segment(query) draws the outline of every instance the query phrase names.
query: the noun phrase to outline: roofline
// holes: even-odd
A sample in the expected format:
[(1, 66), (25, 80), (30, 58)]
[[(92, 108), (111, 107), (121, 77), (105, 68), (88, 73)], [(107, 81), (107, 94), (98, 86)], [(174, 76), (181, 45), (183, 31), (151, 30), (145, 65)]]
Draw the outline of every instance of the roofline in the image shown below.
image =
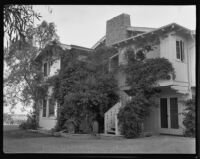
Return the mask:
[(93, 49), (80, 46), (76, 45), (70, 45), (72, 49), (73, 48), (79, 49), (83, 50), (88, 51), (90, 51), (88, 52), (93, 51)]
[(116, 45), (120, 43), (125, 42), (132, 39), (146, 35), (150, 33), (152, 33), (163, 29), (172, 25), (177, 25), (177, 26), (182, 28), (188, 31), (192, 34), (192, 30), (191, 30), (180, 25), (175, 23), (171, 23), (167, 25), (161, 27), (148, 32), (143, 33), (132, 37), (128, 38), (124, 40), (119, 41), (112, 44), (110, 45)]
[(131, 26), (127, 28), (127, 31), (134, 31), (147, 32), (153, 30), (158, 28), (155, 28), (143, 27)]
[(106, 38), (105, 34), (101, 39), (94, 44), (91, 48), (94, 49), (102, 42), (106, 39)]
[[(76, 45), (69, 45), (61, 43), (57, 44), (59, 46), (64, 50), (71, 50), (73, 48), (82, 50), (91, 52), (93, 49), (88, 48)], [(34, 59), (35, 60), (36, 60), (43, 50), (43, 49), (39, 51), (39, 52)], [(63, 45), (67, 47), (65, 49), (61, 46)], [(50, 43), (46, 45), (51, 45), (51, 43)]]

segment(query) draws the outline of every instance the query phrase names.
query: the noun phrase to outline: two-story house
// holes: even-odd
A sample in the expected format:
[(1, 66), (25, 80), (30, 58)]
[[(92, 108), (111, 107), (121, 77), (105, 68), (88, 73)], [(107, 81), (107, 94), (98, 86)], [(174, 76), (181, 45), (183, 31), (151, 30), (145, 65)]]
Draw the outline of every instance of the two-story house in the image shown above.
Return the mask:
[[(41, 70), (43, 73), (43, 79), (42, 84), (46, 84), (46, 80), (51, 77), (57, 74), (58, 74), (59, 71), (65, 64), (63, 60), (61, 55), (64, 54), (73, 54), (73, 58), (77, 60), (85, 60), (92, 49), (87, 48), (74, 45), (69, 45), (57, 43), (58, 44), (48, 43), (50, 44), (46, 45), (44, 49), (39, 53), (35, 59), (41, 63)], [(39, 103), (40, 108), (39, 117), (39, 126), (43, 129), (49, 130), (55, 127), (57, 120), (57, 112), (58, 104), (56, 100), (54, 103), (51, 97), (53, 92), (53, 86), (49, 85), (48, 85), (47, 93), (45, 98)]]
[[(146, 58), (152, 58), (163, 57), (168, 59), (172, 64), (175, 70), (176, 78), (167, 80), (158, 81), (159, 87), (161, 91), (157, 100), (159, 106), (151, 108), (150, 116), (148, 116), (144, 124), (144, 131), (151, 132), (157, 134), (161, 133), (170, 134), (175, 134), (179, 135), (183, 134), (184, 127), (182, 123), (183, 121), (183, 117), (182, 113), (185, 107), (182, 101), (192, 97), (195, 93), (196, 86), (195, 75), (195, 62), (196, 58), (195, 47), (195, 32), (177, 24), (173, 23), (158, 28), (136, 27), (131, 26), (130, 16), (126, 14), (122, 14), (107, 21), (106, 26), (106, 35), (101, 38), (91, 49), (72, 45), (59, 44), (58, 48), (52, 47), (49, 45), (38, 55), (37, 59), (40, 59), (42, 63), (42, 70), (46, 78), (55, 74), (63, 65), (61, 58), (57, 56), (59, 51), (67, 53), (75, 49), (83, 51), (83, 55), (78, 56), (78, 58), (82, 59), (91, 51), (103, 46), (113, 46), (118, 48), (118, 53), (109, 58), (110, 63), (109, 68), (110, 72), (121, 64), (126, 64), (126, 60), (124, 54), (127, 48), (132, 48), (136, 50), (145, 45), (154, 45), (153, 50), (146, 54)], [(131, 98), (128, 94), (129, 87), (126, 83), (126, 74), (121, 71), (116, 71), (115, 76), (118, 82), (120, 99), (120, 101), (112, 107), (105, 113), (104, 128), (105, 133), (113, 133), (119, 136), (120, 132), (117, 116), (119, 109), (124, 106), (124, 103)], [(50, 129), (54, 127), (56, 123), (56, 119), (57, 103), (52, 104), (50, 96), (52, 92), (52, 87), (49, 85), (47, 98), (44, 99), (41, 103), (41, 108), (39, 122), (40, 126), (45, 129)], [(54, 56), (54, 62), (48, 60), (48, 52), (53, 52)]]
[[(146, 45), (152, 45), (154, 49), (146, 54), (146, 58), (154, 58), (163, 57), (169, 60), (172, 64), (175, 70), (176, 78), (167, 80), (158, 81), (158, 84), (161, 91), (157, 100), (159, 107), (152, 108), (149, 116), (144, 124), (144, 131), (155, 133), (162, 133), (179, 135), (183, 134), (184, 127), (182, 123), (183, 121), (183, 117), (182, 113), (185, 107), (182, 101), (192, 97), (195, 93), (195, 88), (196, 84), (195, 79), (195, 32), (177, 24), (173, 23), (158, 28), (136, 27), (131, 27), (130, 16), (126, 14), (122, 14), (107, 21), (106, 28), (106, 35), (97, 42), (92, 48), (95, 49), (104, 45), (118, 47), (118, 53), (110, 57), (110, 63), (109, 68), (111, 71), (120, 65), (126, 63), (126, 59), (123, 53), (130, 47), (136, 50)], [(126, 75), (121, 71), (117, 71), (116, 76), (120, 90), (121, 101), (108, 110), (105, 114), (105, 133), (113, 133), (119, 136), (120, 130), (118, 123), (117, 114), (119, 110), (124, 104), (124, 102), (130, 99), (128, 93), (129, 87), (126, 83)]]

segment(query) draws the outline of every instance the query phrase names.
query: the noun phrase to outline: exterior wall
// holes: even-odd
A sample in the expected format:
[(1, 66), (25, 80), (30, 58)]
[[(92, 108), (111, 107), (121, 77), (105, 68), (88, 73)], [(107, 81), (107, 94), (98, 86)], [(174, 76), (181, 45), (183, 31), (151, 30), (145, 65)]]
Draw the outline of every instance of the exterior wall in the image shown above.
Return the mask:
[[(162, 133), (167, 134), (171, 134), (182, 135), (184, 131), (184, 127), (183, 122), (184, 116), (181, 114), (184, 110), (186, 108), (182, 101), (186, 100), (190, 97), (187, 95), (185, 95), (177, 93), (175, 91), (168, 88), (163, 88), (161, 93), (160, 94), (158, 99), (157, 100), (158, 105), (157, 107), (153, 107), (151, 110), (150, 116), (148, 117), (147, 118), (144, 124), (144, 131), (151, 132), (152, 132), (155, 134)], [(172, 97), (177, 97), (178, 99), (178, 117), (179, 129), (161, 128), (160, 113), (160, 103), (159, 105), (160, 98), (168, 98), (168, 101), (170, 97), (171, 98), (174, 98)], [(168, 102), (169, 105), (169, 101)]]
[(160, 57), (160, 45), (156, 45), (154, 49), (151, 51), (150, 51), (146, 54), (146, 58), (149, 58), (147, 59), (152, 58), (156, 58)]
[(53, 63), (54, 64), (50, 66), (50, 76), (52, 76), (56, 74), (56, 72), (57, 74), (60, 69), (60, 59), (56, 59)]
[(189, 64), (189, 74), (190, 72), (189, 76), (192, 78), (190, 78), (190, 82), (192, 87), (196, 86), (196, 60), (195, 62), (196, 57), (195, 48), (195, 44), (194, 40), (188, 40), (188, 44), (189, 42), (188, 46), (189, 62), (190, 66)]
[[(181, 83), (188, 83), (189, 81), (188, 76), (188, 59), (187, 55), (188, 55), (187, 49), (188, 45), (187, 40), (183, 37), (177, 35), (173, 35), (169, 34), (168, 37), (162, 38), (160, 38), (161, 43), (160, 44), (160, 57), (162, 57), (166, 58), (172, 63), (175, 70), (175, 72), (176, 76), (175, 81), (180, 82), (179, 84), (181, 85)], [(185, 58), (184, 62), (178, 61), (176, 58), (176, 39), (185, 41), (184, 42), (184, 48)]]

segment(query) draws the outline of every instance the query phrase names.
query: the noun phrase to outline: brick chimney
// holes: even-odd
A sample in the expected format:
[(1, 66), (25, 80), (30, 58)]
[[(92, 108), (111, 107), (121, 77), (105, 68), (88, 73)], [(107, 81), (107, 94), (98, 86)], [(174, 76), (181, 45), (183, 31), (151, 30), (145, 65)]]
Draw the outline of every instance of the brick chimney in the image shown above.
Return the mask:
[(131, 26), (130, 17), (130, 15), (126, 14), (122, 13), (124, 14), (122, 14), (107, 21), (106, 26), (106, 46), (108, 46), (114, 43), (125, 39), (128, 38), (127, 31), (127, 27)]

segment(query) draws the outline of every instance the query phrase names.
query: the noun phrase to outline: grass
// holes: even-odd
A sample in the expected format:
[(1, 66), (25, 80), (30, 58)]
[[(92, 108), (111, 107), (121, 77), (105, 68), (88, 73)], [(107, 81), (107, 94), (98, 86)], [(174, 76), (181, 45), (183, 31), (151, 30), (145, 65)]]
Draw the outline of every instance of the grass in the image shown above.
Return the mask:
[(191, 138), (172, 136), (155, 136), (143, 138), (135, 139), (113, 139), (111, 138), (107, 139), (105, 138), (101, 139), (93, 138), (87, 139), (73, 138), (53, 137), (49, 135), (40, 134), (17, 129), (11, 130), (4, 130), (4, 136), (3, 149), (5, 153), (184, 153), (195, 153), (195, 139)]

